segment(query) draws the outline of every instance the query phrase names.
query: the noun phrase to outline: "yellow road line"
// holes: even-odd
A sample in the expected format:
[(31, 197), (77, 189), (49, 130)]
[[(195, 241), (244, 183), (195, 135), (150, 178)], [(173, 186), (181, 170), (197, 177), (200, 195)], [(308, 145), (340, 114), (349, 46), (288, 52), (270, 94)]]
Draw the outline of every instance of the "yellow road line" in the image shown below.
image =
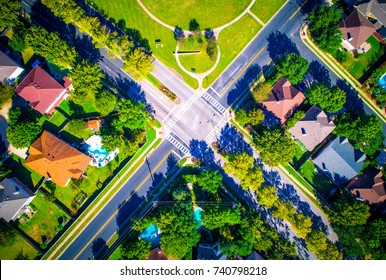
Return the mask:
[(233, 80), (222, 92), (220, 96), (223, 96), (229, 89), (238, 79), (248, 68), (254, 61), (262, 52), (265, 48), (263, 47), (250, 61), (244, 68)]
[(307, 1), (303, 1), (305, 2), (301, 5), (299, 7), (291, 16), (289, 19), (290, 20), (295, 16), (306, 3), (308, 0), (305, 0)]
[[(75, 257), (74, 259), (77, 259), (84, 251), (90, 244), (92, 242), (93, 242), (96, 237), (116, 215), (121, 209), (131, 198), (145, 183), (150, 177), (151, 175), (150, 173), (138, 186), (133, 192), (125, 201), (113, 214), (102, 226), (97, 232), (90, 240)], [(154, 169), (154, 171), (158, 169), (159, 167), (167, 158), (172, 152), (172, 150), (170, 150), (165, 156), (157, 165)]]

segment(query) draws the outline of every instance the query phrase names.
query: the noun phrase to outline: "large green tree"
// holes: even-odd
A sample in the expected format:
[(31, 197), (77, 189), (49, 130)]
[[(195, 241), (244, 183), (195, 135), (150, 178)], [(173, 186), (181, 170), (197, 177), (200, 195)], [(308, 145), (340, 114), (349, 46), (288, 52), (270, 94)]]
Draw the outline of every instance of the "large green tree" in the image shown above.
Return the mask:
[(335, 120), (336, 128), (333, 133), (343, 137), (347, 137), (354, 146), (356, 148), (362, 150), (366, 154), (371, 156), (375, 154), (380, 148), (382, 144), (384, 138), (382, 130), (382, 121), (377, 117), (373, 115), (369, 115), (362, 113), (346, 112)]
[(291, 84), (296, 85), (302, 82), (304, 74), (307, 72), (309, 65), (308, 61), (304, 58), (298, 54), (294, 53), (291, 53), (281, 58), (276, 62), (275, 61), (275, 66), (277, 71), (280, 76), (284, 76), (287, 80), (291, 82)]
[(295, 152), (295, 148), (294, 143), (291, 139), (284, 135), (283, 131), (278, 128), (273, 128), (269, 129), (266, 129), (256, 134), (255, 133), (254, 141), (256, 148), (260, 153), (262, 161), (270, 166), (276, 166), (280, 164), (285, 163), (292, 161)]
[(26, 45), (32, 47), (35, 53), (44, 57), (50, 62), (54, 64), (63, 69), (66, 68), (70, 68), (74, 65), (77, 54), (74, 47), (70, 47), (65, 41), (60, 39), (59, 34), (54, 32), (49, 32), (43, 28), (39, 27), (31, 27), (28, 33), (25, 37), (25, 41)]
[(130, 99), (120, 99), (118, 102), (118, 111), (119, 115), (118, 118), (119, 122), (115, 124), (119, 127), (119, 123), (123, 127), (134, 130), (135, 129), (144, 129), (145, 125), (149, 121), (150, 117), (149, 113), (145, 110), (146, 106), (140, 102), (135, 102)]
[(0, 34), (6, 27), (10, 26), (14, 26), (18, 24), (19, 22), (18, 14), (20, 9), (20, 1), (14, 0), (0, 0)]
[(337, 8), (335, 5), (330, 5), (326, 4), (321, 6), (317, 6), (310, 14), (308, 18), (308, 23), (309, 29), (314, 40), (318, 46), (324, 50), (328, 51), (332, 53), (336, 52), (341, 46), (341, 39), (342, 35), (340, 31), (337, 26), (342, 17), (342, 10)]
[(260, 103), (264, 101), (268, 98), (269, 94), (272, 90), (272, 86), (267, 82), (265, 81), (257, 84), (252, 90), (252, 94), (255, 100), (255, 101)]
[(154, 67), (153, 61), (154, 59), (151, 55), (146, 53), (143, 49), (137, 48), (130, 52), (124, 57), (125, 64), (123, 68), (125, 70), (129, 72), (135, 79), (140, 80), (144, 78), (147, 74), (153, 71)]
[(336, 112), (342, 109), (344, 104), (346, 103), (346, 94), (343, 90), (336, 86), (334, 86), (331, 88), (327, 85), (323, 83), (318, 83), (312, 85), (308, 91), (306, 92), (307, 98), (310, 103), (318, 106), (322, 109), (328, 112)]
[(294, 228), (296, 232), (299, 237), (304, 239), (311, 231), (312, 221), (310, 217), (302, 214), (294, 214), (294, 219), (295, 223), (293, 224), (293, 228)]
[(279, 199), (276, 188), (272, 186), (263, 186), (258, 189), (258, 203), (262, 205), (267, 209), (275, 207), (277, 204)]
[(318, 230), (312, 230), (305, 238), (307, 246), (307, 249), (312, 252), (315, 253), (316, 257), (321, 260), (341, 260), (343, 256), (342, 255), (339, 251), (335, 245), (330, 242), (322, 231)]
[(239, 224), (241, 220), (241, 213), (240, 208), (234, 208), (236, 209), (222, 207), (218, 206), (214, 206), (216, 207), (212, 207), (204, 208), (202, 220), (204, 226), (210, 230), (226, 226), (228, 227), (232, 225)]
[(204, 190), (208, 191), (209, 193), (216, 194), (218, 190), (219, 187), (221, 187), (222, 181), (222, 176), (219, 171), (211, 169), (207, 169), (202, 172), (198, 177), (197, 175), (197, 184)]
[(41, 131), (41, 126), (35, 123), (31, 122), (20, 122), (8, 127), (7, 130), (7, 138), (10, 143), (11, 144), (16, 148), (26, 148), (28, 147), (34, 142)]
[(82, 119), (73, 119), (72, 121), (71, 119), (67, 125), (66, 130), (71, 134), (79, 138), (86, 139), (89, 137), (90, 132), (87, 128), (87, 126), (84, 120)]
[(151, 243), (144, 240), (138, 238), (139, 232), (135, 232), (131, 234), (129, 238), (124, 240), (121, 246), (120, 251), (120, 258), (123, 260), (145, 260), (149, 256), (151, 247)]
[(115, 108), (117, 101), (116, 95), (105, 89), (103, 89), (95, 95), (95, 106), (97, 110), (97, 112), (103, 116), (105, 116), (111, 113)]

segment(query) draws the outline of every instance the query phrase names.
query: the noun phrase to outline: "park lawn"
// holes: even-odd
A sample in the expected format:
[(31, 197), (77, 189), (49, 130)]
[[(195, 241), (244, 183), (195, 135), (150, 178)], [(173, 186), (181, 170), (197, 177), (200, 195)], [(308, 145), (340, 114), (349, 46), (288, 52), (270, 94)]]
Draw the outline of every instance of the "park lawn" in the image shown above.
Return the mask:
[(343, 65), (357, 80), (361, 78), (366, 71), (370, 69), (370, 68), (376, 61), (378, 59), (382, 56), (385, 51), (385, 49), (379, 42), (372, 34), (367, 41), (367, 42), (371, 44), (371, 48), (364, 54), (360, 55), (356, 58), (350, 57), (347, 62), (344, 62)]
[(219, 64), (213, 72), (203, 80), (203, 87), (206, 88), (210, 86), (215, 80), (235, 58), (256, 35), (262, 27), (253, 17), (248, 14), (246, 14), (238, 21), (220, 32), (219, 36), (218, 41), (221, 51), (221, 56)]
[[(191, 77), (180, 69), (173, 54), (176, 48), (176, 42), (173, 31), (160, 25), (149, 17), (138, 4), (136, 0), (129, 0), (123, 1), (115, 0), (111, 1), (99, 0), (92, 0), (94, 6), (98, 7), (97, 9), (107, 15), (107, 17), (112, 18), (117, 22), (124, 19), (126, 27), (138, 30), (141, 36), (148, 40), (152, 53), (167, 66), (175, 70), (188, 85), (195, 89), (199, 86), (197, 80)], [(156, 47), (156, 40), (160, 40), (163, 46)]]
[(56, 235), (59, 230), (59, 225), (70, 218), (69, 216), (54, 203), (46, 199), (41, 191), (39, 191), (34, 198), (31, 203), (36, 209), (36, 211), (29, 221), (24, 224), (18, 222), (18, 227), (21, 229), (38, 243), (43, 244), (47, 239), (50, 240)]
[(256, 0), (255, 4), (252, 6), (251, 10), (253, 14), (254, 14), (261, 20), (265, 23), (267, 23), (271, 18), (281, 7), (286, 1), (287, 0), (272, 0), (268, 1), (262, 0)]
[(315, 171), (316, 166), (315, 166), (311, 160), (307, 160), (300, 168), (300, 172), (305, 179), (315, 188), (315, 190), (325, 197), (328, 197), (331, 191), (334, 187), (334, 186), (328, 178), (324, 175)]
[(216, 59), (212, 60), (210, 58), (206, 51), (207, 43), (204, 39), (204, 44), (200, 45), (195, 39), (191, 40), (187, 38), (180, 47), (179, 51), (200, 51), (200, 53), (190, 54), (180, 54), (179, 59), (182, 65), (189, 71), (197, 73), (203, 73), (209, 70), (215, 65)]
[[(0, 246), (0, 260), (14, 260), (19, 252), (22, 251), (23, 255), (27, 255), (29, 260), (31, 260), (35, 259), (38, 255), (38, 251), (33, 247), (14, 229), (10, 226), (9, 227), (11, 228), (15, 235), (15, 241), (12, 245)], [(1, 227), (6, 226), (2, 221), (1, 223)]]
[(201, 30), (209, 28), (212, 29), (226, 24), (234, 19), (242, 13), (247, 8), (251, 1), (249, 0), (156, 0), (158, 1), (150, 0), (142, 0), (142, 2), (151, 13), (163, 22), (172, 26), (179, 26), (185, 30), (189, 30), (189, 23), (193, 18), (200, 24)]
[(14, 154), (12, 154), (4, 163), (6, 167), (7, 167), (12, 171), (10, 176), (18, 178), (20, 181), (32, 190), (33, 190), (40, 184), (38, 183), (42, 181), (43, 177), (43, 176), (24, 165), (25, 161), (25, 160), (21, 158)]

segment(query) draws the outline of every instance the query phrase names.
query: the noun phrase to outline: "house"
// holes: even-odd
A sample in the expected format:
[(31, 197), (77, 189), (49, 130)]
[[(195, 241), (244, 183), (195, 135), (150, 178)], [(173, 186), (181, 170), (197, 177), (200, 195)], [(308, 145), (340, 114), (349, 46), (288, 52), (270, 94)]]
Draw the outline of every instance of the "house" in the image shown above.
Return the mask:
[(79, 179), (92, 159), (55, 136), (49, 132), (44, 131), (40, 137), (29, 147), (27, 158), (25, 162), (26, 166), (34, 170), (46, 178), (46, 180), (51, 180), (56, 184), (62, 187), (66, 186), (71, 179)]
[(378, 156), (376, 158), (377, 163), (378, 161), (379, 166), (384, 166), (386, 163), (386, 150), (382, 150)]
[(95, 132), (99, 131), (103, 124), (103, 120), (101, 119), (90, 119), (92, 120), (87, 120), (86, 122), (87, 128), (94, 132)]
[(316, 156), (313, 160), (314, 164), (325, 173), (325, 174), (335, 185), (339, 186), (346, 182), (358, 174), (362, 167), (366, 158), (365, 154), (358, 150), (355, 150), (353, 146), (349, 143), (348, 139), (344, 137), (338, 137), (333, 141)]
[(344, 19), (338, 24), (338, 28), (339, 28), (343, 36), (342, 43), (343, 47), (349, 51), (357, 50), (360, 52), (364, 52), (370, 48), (371, 46), (364, 42), (377, 30), (370, 21), (357, 10), (355, 10), (345, 19)]
[[(54, 109), (60, 104), (62, 100), (68, 98), (68, 90), (60, 84), (52, 77), (39, 66), (35, 66), (26, 76), (20, 83), (16, 88), (16, 93), (28, 102), (30, 107), (36, 110), (42, 114), (51, 114)], [(69, 85), (67, 82), (67, 88)]]
[(164, 253), (163, 249), (159, 247), (157, 247), (150, 251), (150, 253), (147, 259), (148, 260), (172, 260), (172, 258), (171, 257), (167, 257)]
[(306, 113), (304, 117), (297, 122), (294, 127), (288, 129), (295, 139), (298, 139), (307, 149), (307, 150), (311, 151), (327, 137), (335, 128), (335, 124), (331, 121), (323, 110), (316, 106), (312, 106)]
[(197, 260), (226, 260), (227, 258), (220, 250), (220, 246), (217, 241), (216, 243), (211, 244), (207, 244), (199, 243), (197, 250)]
[(362, 1), (358, 1), (355, 5), (360, 12), (367, 17), (370, 18), (376, 19), (380, 24), (381, 25), (385, 26), (386, 24), (386, 1), (384, 0), (364, 0)]
[(10, 81), (11, 82), (17, 78), (24, 70), (23, 68), (19, 67), (19, 65), (17, 64), (10, 58), (4, 53), (0, 50), (0, 82)]
[(347, 187), (351, 192), (354, 196), (355, 195), (358, 199), (365, 200), (371, 204), (376, 204), (384, 202), (386, 199), (386, 188), (385, 181), (383, 177), (382, 171), (372, 166), (364, 170), (362, 175), (355, 176), (350, 182)]
[(35, 195), (24, 185), (16, 178), (12, 178), (8, 179), (7, 178), (0, 182), (0, 218), (2, 218), (8, 222), (12, 220), (15, 220), (20, 217), (21, 214), (24, 213), (27, 208), (28, 204), (32, 201)]
[(268, 111), (271, 111), (280, 121), (283, 125), (287, 120), (296, 110), (300, 104), (302, 104), (305, 99), (305, 97), (303, 93), (294, 87), (293, 88), (292, 84), (283, 77), (282, 77), (274, 84), (273, 89), (266, 100), (262, 102), (262, 103)]

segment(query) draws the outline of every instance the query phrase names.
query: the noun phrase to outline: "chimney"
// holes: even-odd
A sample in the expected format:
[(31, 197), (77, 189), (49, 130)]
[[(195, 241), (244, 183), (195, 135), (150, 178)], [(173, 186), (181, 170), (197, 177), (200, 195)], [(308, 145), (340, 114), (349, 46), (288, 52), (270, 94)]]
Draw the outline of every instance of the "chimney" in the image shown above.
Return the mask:
[(288, 81), (286, 81), (283, 85), (283, 91), (284, 99), (292, 99), (291, 90), (291, 83)]

